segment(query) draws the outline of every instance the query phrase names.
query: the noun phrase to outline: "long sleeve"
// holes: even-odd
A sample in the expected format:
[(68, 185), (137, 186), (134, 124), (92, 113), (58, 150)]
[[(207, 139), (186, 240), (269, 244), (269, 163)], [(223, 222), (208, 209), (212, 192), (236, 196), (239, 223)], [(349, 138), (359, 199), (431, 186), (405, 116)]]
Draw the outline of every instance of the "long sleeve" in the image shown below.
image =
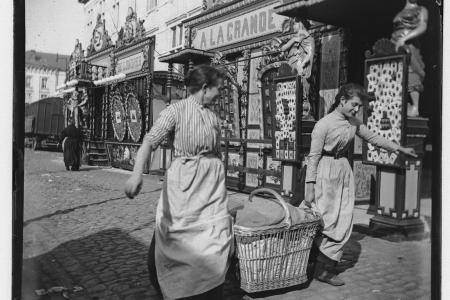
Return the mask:
[(152, 149), (156, 149), (159, 145), (170, 132), (174, 130), (176, 122), (175, 119), (175, 111), (172, 105), (162, 111), (152, 127), (148, 133), (144, 136), (143, 143), (144, 144)]
[(386, 139), (371, 131), (363, 124), (357, 127), (357, 129), (356, 134), (367, 142), (374, 145), (385, 149), (391, 151), (396, 151), (399, 149), (399, 145), (391, 141)]
[(325, 138), (327, 133), (327, 127), (325, 122), (319, 122), (315, 126), (312, 132), (311, 137), (311, 143), (310, 152), (308, 156), (307, 165), (306, 178), (305, 182), (315, 182), (317, 174), (317, 169), (322, 153), (325, 142)]

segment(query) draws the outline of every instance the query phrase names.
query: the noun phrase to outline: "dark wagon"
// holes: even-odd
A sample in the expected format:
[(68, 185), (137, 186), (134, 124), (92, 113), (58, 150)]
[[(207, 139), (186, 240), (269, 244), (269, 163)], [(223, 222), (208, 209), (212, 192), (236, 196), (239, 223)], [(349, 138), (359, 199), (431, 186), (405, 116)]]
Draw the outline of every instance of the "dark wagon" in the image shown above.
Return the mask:
[(44, 148), (51, 149), (58, 149), (59, 139), (61, 131), (64, 129), (63, 99), (58, 97), (53, 97), (49, 98), (45, 98), (29, 104), (26, 104), (25, 109), (25, 144), (32, 147), (32, 149)]

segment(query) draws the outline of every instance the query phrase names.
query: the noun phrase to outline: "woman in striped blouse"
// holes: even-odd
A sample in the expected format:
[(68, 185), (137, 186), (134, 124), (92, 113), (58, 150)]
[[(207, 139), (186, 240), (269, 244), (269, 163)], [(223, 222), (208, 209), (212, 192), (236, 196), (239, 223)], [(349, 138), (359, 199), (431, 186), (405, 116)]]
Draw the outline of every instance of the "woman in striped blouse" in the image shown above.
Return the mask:
[(166, 173), (166, 178), (156, 211), (156, 228), (151, 247), (155, 248), (154, 257), (150, 248), (149, 262), (155, 262), (158, 282), (155, 279), (154, 267), (149, 263), (150, 276), (155, 285), (159, 285), (165, 299), (178, 299), (184, 297), (191, 299), (222, 299), (222, 287), (229, 264), (229, 258), (232, 253), (232, 223), (227, 208), (227, 199), (224, 167), (219, 157), (220, 150), (219, 137), (219, 118), (208, 106), (219, 97), (223, 84), (223, 74), (211, 66), (202, 65), (193, 69), (187, 77), (186, 84), (191, 96), (164, 109), (151, 129), (146, 135), (138, 152), (133, 173), (126, 184), (125, 191), (128, 197), (132, 198), (137, 195), (141, 187), (143, 167), (151, 152), (169, 135), (174, 134), (173, 144), (175, 157)]

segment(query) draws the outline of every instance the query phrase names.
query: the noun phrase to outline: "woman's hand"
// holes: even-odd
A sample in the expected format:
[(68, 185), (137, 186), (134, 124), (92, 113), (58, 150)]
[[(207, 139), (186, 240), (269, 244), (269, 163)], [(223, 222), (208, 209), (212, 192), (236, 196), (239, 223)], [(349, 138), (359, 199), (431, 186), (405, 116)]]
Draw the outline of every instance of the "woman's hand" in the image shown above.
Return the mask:
[(142, 185), (142, 176), (140, 175), (135, 175), (133, 174), (128, 180), (125, 185), (125, 193), (128, 198), (132, 199), (140, 192)]
[(307, 183), (306, 186), (306, 190), (305, 197), (304, 201), (306, 206), (310, 208), (312, 208), (312, 203), (314, 200), (315, 196), (314, 183)]
[(400, 146), (399, 151), (409, 156), (411, 156), (415, 158), (419, 157), (418, 156), (413, 148), (409, 148), (401, 147)]

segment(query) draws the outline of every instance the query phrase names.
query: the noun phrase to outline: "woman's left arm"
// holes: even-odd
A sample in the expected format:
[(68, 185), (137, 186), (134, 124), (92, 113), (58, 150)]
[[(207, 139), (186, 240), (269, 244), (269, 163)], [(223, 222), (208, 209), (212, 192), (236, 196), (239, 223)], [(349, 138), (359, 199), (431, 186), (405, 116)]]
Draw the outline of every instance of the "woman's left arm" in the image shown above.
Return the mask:
[(413, 148), (406, 148), (399, 145), (387, 139), (386, 139), (371, 131), (363, 124), (359, 124), (357, 128), (356, 134), (367, 142), (390, 151), (395, 152), (401, 152), (408, 155), (414, 157), (418, 157)]

